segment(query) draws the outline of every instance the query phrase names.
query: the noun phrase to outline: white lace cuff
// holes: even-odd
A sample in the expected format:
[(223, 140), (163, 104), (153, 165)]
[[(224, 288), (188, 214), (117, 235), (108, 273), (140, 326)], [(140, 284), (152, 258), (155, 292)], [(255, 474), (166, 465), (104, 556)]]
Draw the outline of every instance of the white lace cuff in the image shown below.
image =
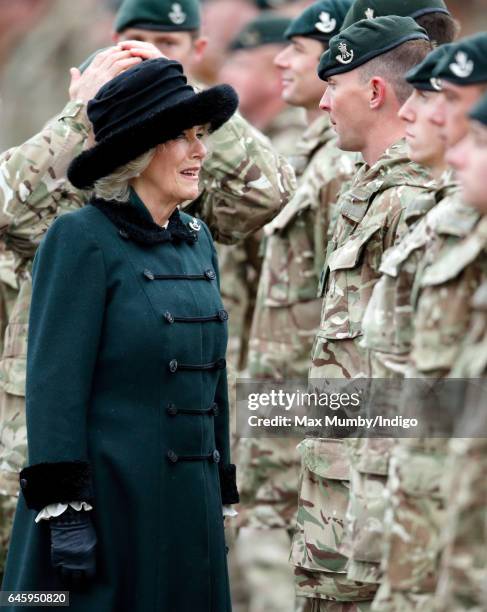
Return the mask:
[(222, 506), (223, 517), (225, 517), (232, 518), (237, 516), (238, 512), (231, 506), (226, 505), (228, 506)]
[(77, 501), (67, 504), (59, 503), (51, 504), (43, 508), (38, 514), (35, 519), (35, 522), (38, 523), (42, 520), (48, 520), (52, 518), (60, 516), (68, 507), (68, 505), (77, 511), (89, 511), (93, 509), (91, 505), (86, 502), (75, 502)]

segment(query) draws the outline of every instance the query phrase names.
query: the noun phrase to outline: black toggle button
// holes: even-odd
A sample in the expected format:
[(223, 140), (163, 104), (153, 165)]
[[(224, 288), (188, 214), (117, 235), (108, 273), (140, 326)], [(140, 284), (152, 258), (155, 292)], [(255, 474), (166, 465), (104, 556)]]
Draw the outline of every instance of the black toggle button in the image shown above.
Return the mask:
[(219, 311), (218, 312), (218, 317), (221, 322), (227, 321), (229, 317), (228, 314), (229, 313), (225, 310), (223, 309)]
[(210, 280), (210, 281), (215, 279), (216, 278), (216, 274), (213, 270), (209, 269), (204, 272), (204, 277), (205, 275), (206, 279)]
[(219, 359), (215, 362), (215, 368), (218, 369), (225, 369), (226, 365), (226, 360), (223, 358)]
[(218, 416), (219, 412), (218, 404), (214, 403), (211, 408), (211, 411), (214, 416)]
[(214, 450), (212, 454), (212, 459), (214, 463), (219, 463), (220, 461), (220, 454), (218, 450)]
[(155, 278), (155, 277), (154, 273), (147, 269), (145, 269), (143, 273), (144, 276), (149, 280), (153, 281)]
[(175, 373), (177, 371), (178, 367), (178, 363), (176, 359), (174, 359), (169, 362), (169, 369), (171, 373)]
[(174, 416), (178, 414), (178, 410), (174, 403), (169, 403), (167, 407), (167, 414), (171, 416)]
[(28, 484), (27, 479), (23, 478), (21, 479), (20, 480), (20, 485), (23, 490), (26, 489)]
[(120, 237), (124, 239), (124, 240), (128, 240), (129, 239), (129, 235), (127, 231), (123, 229), (120, 229), (119, 232)]
[(178, 460), (178, 456), (174, 451), (170, 450), (167, 452), (167, 456), (168, 460), (172, 463), (176, 463)]
[(170, 324), (174, 323), (174, 316), (168, 311), (167, 310), (164, 314), (164, 317), (166, 321)]

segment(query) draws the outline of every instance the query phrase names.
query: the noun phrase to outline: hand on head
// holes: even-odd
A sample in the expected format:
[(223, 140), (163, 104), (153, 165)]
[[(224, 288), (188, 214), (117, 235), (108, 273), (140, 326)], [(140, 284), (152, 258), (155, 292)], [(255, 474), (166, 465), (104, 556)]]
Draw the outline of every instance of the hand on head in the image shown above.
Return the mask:
[(91, 63), (82, 74), (78, 68), (70, 68), (71, 79), (69, 90), (70, 100), (80, 100), (86, 102), (93, 98), (103, 85), (121, 73), (146, 59), (152, 59), (164, 57), (160, 51), (152, 44), (140, 41), (123, 41), (98, 53)]

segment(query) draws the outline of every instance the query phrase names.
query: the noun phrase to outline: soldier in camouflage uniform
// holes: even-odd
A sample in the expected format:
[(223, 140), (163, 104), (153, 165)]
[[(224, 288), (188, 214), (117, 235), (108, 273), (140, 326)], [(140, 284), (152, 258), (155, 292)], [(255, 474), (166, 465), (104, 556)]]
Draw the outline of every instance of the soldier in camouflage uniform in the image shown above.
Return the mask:
[[(387, 478), (388, 458), (393, 440), (354, 439), (345, 443), (350, 463), (350, 498), (346, 515), (346, 536), (340, 547), (348, 558), (347, 573), (349, 579), (375, 583), (380, 580), (381, 538), (385, 498), (383, 492)], [(403, 377), (408, 351), (408, 336), (412, 322), (408, 316), (412, 274), (425, 246), (417, 236), (415, 240), (418, 244), (403, 247), (405, 241), (388, 250), (380, 269), (383, 275), (375, 287), (362, 322), (363, 338), (360, 344), (368, 350), (370, 362), (370, 376), (377, 378)], [(417, 136), (409, 143), (409, 158), (430, 168), (436, 178), (429, 186), (431, 191), (412, 201), (405, 212), (404, 220), (411, 230), (435, 203), (443, 197), (448, 177), (439, 177), (444, 167), (444, 146), (431, 124), (426, 124), (423, 100), (435, 94), (429, 80), (430, 67), (425, 64), (423, 71), (412, 76), (417, 80), (409, 81), (417, 88), (402, 111), (404, 118)], [(363, 18), (371, 19), (390, 14), (413, 17), (417, 23), (426, 29), (430, 38), (440, 45), (451, 41), (457, 28), (443, 0), (418, 0), (405, 3), (400, 0), (356, 0), (346, 17), (344, 28)], [(382, 407), (395, 406), (396, 398), (381, 397)], [(388, 269), (384, 268), (384, 260), (392, 257)], [(375, 393), (373, 402), (377, 404), (379, 397)], [(429, 62), (437, 62), (434, 53)]]
[[(273, 13), (260, 16), (248, 23), (230, 43), (228, 56), (220, 75), (220, 82), (227, 82), (236, 89), (240, 100), (239, 110), (246, 119), (268, 137), (275, 151), (287, 158), (304, 130), (304, 117), (294, 107), (287, 107), (281, 98), (281, 88), (279, 75), (273, 63), (274, 56), (282, 49), (285, 42), (284, 33), (291, 21), (286, 18)], [(260, 246), (262, 236), (260, 232), (250, 236), (236, 245), (217, 245), (219, 260), (222, 298), (229, 313), (229, 344), (226, 358), (233, 360), (234, 367), (239, 371), (246, 369), (249, 337), (262, 261)], [(255, 83), (261, 79), (264, 83), (262, 88), (256, 88)]]
[[(455, 432), (455, 436), (465, 436), (451, 439), (449, 450), (449, 460), (445, 476), (447, 480), (446, 492), (447, 520), (443, 535), (444, 550), (442, 555), (438, 585), (435, 597), (435, 610), (443, 612), (470, 610), (484, 610), (487, 606), (487, 494), (485, 474), (487, 467), (487, 414), (485, 410), (485, 383), (487, 376), (487, 281), (483, 281), (472, 297), (470, 324), (449, 377), (475, 379), (468, 388), (462, 418)], [(483, 246), (484, 258), (487, 254), (487, 191), (485, 183), (487, 168), (487, 95), (470, 113), (471, 123), (468, 136), (448, 152), (448, 160), (454, 167), (462, 187), (464, 200), (474, 207), (483, 216), (477, 234), (479, 247)], [(472, 247), (471, 238), (456, 247), (462, 251)]]
[[(454, 365), (472, 315), (471, 304), (474, 293), (487, 276), (487, 260), (485, 256), (485, 226), (478, 212), (464, 204), (456, 193), (444, 199), (427, 216), (428, 246), (416, 276), (414, 315), (414, 332), (411, 339), (411, 351), (405, 374), (410, 378), (430, 377), (437, 379), (447, 376)], [(445, 500), (442, 482), (447, 463), (448, 440), (422, 438), (398, 441), (391, 457), (388, 486), (389, 507), (386, 513), (386, 542), (383, 561), (385, 579), (374, 603), (374, 610), (432, 609), (438, 573), (438, 558), (441, 548), (441, 533), (445, 520)], [(479, 99), (487, 81), (487, 35), (483, 34), (449, 46), (433, 71), (435, 87), (442, 86), (443, 90), (438, 97), (431, 117), (441, 128), (448, 147), (453, 146), (465, 136), (468, 127), (467, 113), (473, 102)], [(407, 401), (416, 403), (422, 411), (423, 421), (427, 424), (428, 406), (422, 398), (408, 395)]]
[[(5, 239), (7, 244), (20, 258), (18, 267), (21, 284), (20, 293), (7, 329), (1, 372), (3, 387), (7, 392), (3, 399), (2, 444), (0, 448), (0, 466), (10, 482), (12, 471), (18, 472), (25, 460), (26, 441), (24, 408), (27, 325), (31, 291), (30, 280), (30, 267), (34, 253), (44, 233), (57, 215), (84, 205), (90, 194), (74, 190), (65, 177), (66, 168), (88, 137), (88, 127), (84, 112), (86, 101), (75, 101), (79, 91), (74, 87), (73, 94), (74, 100), (46, 130), (61, 127), (72, 118), (79, 129), (62, 130), (57, 139), (49, 132), (40, 134), (20, 149), (6, 153), (4, 178), (1, 184), (3, 199), (1, 214), (8, 229)], [(274, 152), (268, 140), (238, 115), (209, 138), (212, 154), (207, 157), (201, 173), (201, 196), (187, 207), (192, 213), (205, 219), (216, 240), (227, 243), (242, 239), (269, 221), (287, 201), (295, 188), (294, 173), (286, 161)], [(120, 42), (117, 51), (128, 68), (127, 57), (154, 57), (160, 53), (153, 46), (143, 42)], [(170, 20), (171, 5), (141, 3), (135, 7), (143, 22), (147, 17), (147, 10), (155, 7), (163, 25), (183, 27)], [(94, 75), (106, 59), (103, 51), (93, 61), (83, 76), (92, 82), (91, 98), (101, 85)], [(5, 533), (10, 532), (10, 525), (5, 524)], [(75, 71), (76, 80), (80, 79), (79, 71)], [(9, 515), (13, 502), (9, 499)], [(8, 488), (9, 496), (12, 492), (11, 483)], [(32, 163), (26, 167), (25, 159)]]
[[(487, 377), (487, 281), (483, 281), (472, 297), (470, 324), (450, 376), (454, 378), (465, 378), (476, 379), (470, 387), (465, 399), (464, 413), (455, 434), (462, 437), (452, 439), (449, 448), (449, 460), (445, 476), (448, 480), (445, 486), (446, 492), (447, 521), (442, 540), (444, 547), (435, 599), (435, 610), (442, 612), (458, 612), (466, 610), (484, 610), (487, 606), (487, 494), (485, 474), (487, 467), (487, 439), (485, 435), (487, 424), (485, 405), (485, 381)], [(474, 206), (482, 215), (484, 258), (487, 253), (487, 190), (485, 184), (485, 174), (487, 170), (487, 96), (471, 112), (472, 121), (469, 136), (448, 152), (448, 160), (455, 168), (462, 187), (465, 201)], [(469, 246), (467, 242), (461, 245), (462, 250)]]
[[(409, 158), (429, 169), (434, 179), (426, 192), (411, 202), (405, 211), (404, 218), (409, 230), (400, 242), (385, 252), (379, 270), (383, 274), (375, 286), (362, 321), (362, 346), (368, 350), (371, 377), (380, 379), (375, 387), (377, 392), (372, 394), (372, 401), (376, 407), (381, 401), (381, 410), (397, 411), (397, 397), (392, 388), (392, 397), (386, 397), (382, 379), (403, 379), (410, 350), (413, 327), (413, 292), (419, 264), (423, 260), (429, 237), (428, 223), (425, 217), (448, 193), (456, 189), (452, 182), (444, 159), (446, 147), (439, 127), (429, 122), (429, 115), (438, 95), (431, 83), (432, 71), (445, 52), (444, 47), (439, 47), (427, 56), (425, 60), (407, 74), (406, 80), (414, 86), (414, 91), (399, 112), (399, 117), (405, 121)], [(348, 449), (351, 467), (350, 478), (350, 499), (346, 517), (347, 537), (342, 546), (350, 560), (347, 569), (348, 578), (370, 582), (380, 582), (379, 566), (382, 555), (382, 533), (386, 498), (384, 492), (387, 479), (389, 454), (394, 443), (393, 439), (361, 438), (349, 442)]]
[[(339, 29), (348, 5), (336, 0), (320, 0), (307, 9), (292, 22), (286, 33), (290, 43), (274, 60), (281, 73), (284, 101), (306, 110), (308, 127), (295, 147), (292, 161), (300, 184), (295, 196), (274, 220), (264, 228), (264, 259), (250, 339), (248, 374), (253, 379), (279, 380), (293, 378), (301, 379), (307, 375), (309, 355), (320, 314), (320, 301), (316, 296), (319, 272), (322, 266), (336, 198), (342, 182), (350, 177), (354, 167), (354, 156), (336, 149), (335, 136), (328, 119), (318, 108), (324, 86), (315, 73), (319, 59), (329, 40)], [(255, 584), (252, 610), (275, 610), (281, 612), (293, 610), (294, 593), (292, 567), (288, 564), (290, 536), (296, 521), (299, 457), (295, 451), (296, 439), (240, 439), (238, 450), (239, 484), (243, 508), (238, 520), (240, 527), (238, 547), (247, 562), (256, 561), (249, 573)]]
[[(324, 378), (350, 378), (369, 374), (366, 350), (360, 346), (362, 318), (373, 288), (379, 277), (379, 266), (382, 253), (396, 242), (407, 229), (403, 216), (405, 208), (422, 192), (431, 178), (425, 170), (407, 159), (403, 137), (405, 129), (396, 113), (412, 90), (404, 80), (404, 74), (427, 55), (431, 47), (426, 33), (410, 17), (380, 17), (373, 20), (362, 20), (343, 31), (330, 41), (330, 49), (321, 60), (319, 74), (329, 85), (321, 104), (329, 113), (338, 135), (338, 147), (345, 149), (360, 151), (366, 160), (348, 187), (340, 195), (338, 220), (320, 280), (319, 295), (324, 296), (320, 326), (312, 349), (311, 384), (319, 386)], [(298, 592), (304, 591), (311, 595), (310, 610), (346, 609), (353, 610), (368, 609), (377, 585), (346, 579), (347, 558), (342, 549), (349, 486), (349, 464), (343, 443), (337, 439), (307, 439), (301, 444), (302, 474), (298, 516), (300, 531), (293, 544), (293, 556), (301, 555), (297, 584)], [(373, 84), (379, 79), (387, 91), (388, 102), (371, 103)]]

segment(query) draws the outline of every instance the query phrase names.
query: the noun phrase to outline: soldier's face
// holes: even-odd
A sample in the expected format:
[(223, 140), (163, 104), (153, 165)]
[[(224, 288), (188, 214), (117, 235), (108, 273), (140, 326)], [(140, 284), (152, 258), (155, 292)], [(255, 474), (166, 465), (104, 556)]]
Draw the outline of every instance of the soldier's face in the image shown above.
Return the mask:
[[(257, 113), (262, 113), (265, 108), (271, 109), (275, 108), (277, 113), (282, 109), (280, 80), (278, 72), (273, 64), (273, 60), (277, 52), (281, 49), (282, 45), (269, 44), (253, 49), (238, 50), (230, 55), (219, 74), (219, 81), (228, 83), (235, 88), (239, 96), (239, 109), (243, 116), (252, 122)], [(266, 126), (257, 126), (262, 128)]]
[(158, 146), (151, 162), (140, 176), (132, 180), (132, 184), (141, 196), (149, 201), (158, 201), (165, 204), (171, 204), (175, 206), (187, 200), (194, 200), (199, 194), (199, 175), (206, 152), (206, 148), (203, 141), (207, 134), (207, 129), (202, 125), (183, 131), (180, 136), (176, 138)]
[(432, 168), (443, 165), (446, 145), (441, 133), (440, 127), (429, 121), (429, 116), (439, 94), (427, 91), (422, 91), (415, 89), (411, 95), (399, 111), (399, 117), (405, 122), (406, 128), (405, 134), (408, 147), (408, 155), (411, 160)]
[(368, 85), (360, 81), (358, 70), (354, 70), (347, 73), (336, 75), (328, 79), (328, 86), (320, 103), (320, 108), (329, 113), (331, 122), (338, 136), (337, 146), (341, 149), (347, 151), (362, 151), (365, 145), (370, 125), (369, 120), (369, 96)]
[(446, 158), (448, 163), (456, 170), (457, 176), (463, 190), (463, 196), (466, 202), (478, 209), (482, 213), (487, 215), (487, 187), (485, 179), (487, 172), (487, 128), (485, 125), (472, 121), (469, 128), (467, 135), (448, 151)]
[(289, 104), (306, 108), (307, 110), (316, 111), (323, 93), (325, 85), (319, 78), (317, 74), (317, 68), (320, 57), (324, 50), (323, 44), (316, 40), (304, 37), (297, 36), (292, 39), (290, 44), (275, 57), (274, 62), (281, 74), (282, 90), (282, 98)]
[(478, 85), (459, 86), (443, 80), (442, 85), (443, 91), (437, 98), (436, 102), (431, 111), (430, 120), (435, 124), (440, 127), (441, 134), (445, 141), (447, 146), (451, 147), (458, 143), (467, 133), (469, 128), (468, 113), (473, 106), (480, 98), (484, 90), (484, 86)]
[(206, 47), (206, 40), (202, 38), (194, 38), (190, 32), (164, 32), (140, 29), (138, 28), (128, 28), (119, 34), (115, 34), (113, 38), (115, 42), (129, 40), (138, 40), (150, 43), (157, 47), (163, 55), (172, 60), (176, 60), (182, 64), (186, 73), (191, 65), (198, 62), (201, 58)]

